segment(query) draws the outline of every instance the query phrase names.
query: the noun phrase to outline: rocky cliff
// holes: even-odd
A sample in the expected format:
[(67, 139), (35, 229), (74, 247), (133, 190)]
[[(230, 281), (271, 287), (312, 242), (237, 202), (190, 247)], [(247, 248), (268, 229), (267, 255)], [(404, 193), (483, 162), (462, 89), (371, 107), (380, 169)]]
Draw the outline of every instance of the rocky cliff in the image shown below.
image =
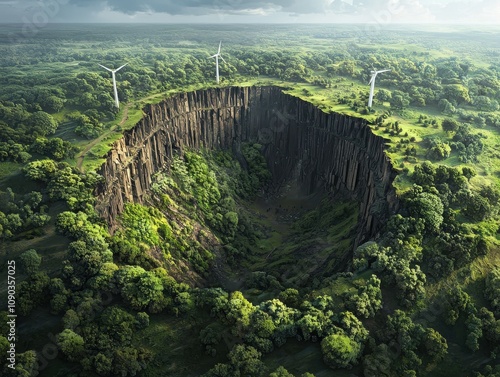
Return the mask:
[(305, 191), (310, 192), (321, 186), (332, 192), (343, 191), (360, 202), (360, 229), (355, 244), (375, 235), (389, 215), (397, 210), (398, 202), (392, 184), (396, 174), (384, 152), (384, 140), (372, 133), (365, 120), (335, 113), (327, 114), (305, 101), (286, 94), (278, 87), (232, 87), (230, 88), (203, 90), (173, 96), (156, 105), (149, 105), (144, 110), (145, 116), (132, 130), (125, 132), (124, 137), (115, 143), (100, 171), (106, 180), (97, 189), (98, 204), (97, 211), (114, 229), (116, 216), (122, 211), (125, 202), (142, 202), (150, 186), (154, 173), (167, 166), (172, 156), (186, 148), (231, 149), (238, 155), (240, 143), (246, 141), (257, 141), (263, 145), (263, 150), (275, 182), (283, 182), (295, 175)]

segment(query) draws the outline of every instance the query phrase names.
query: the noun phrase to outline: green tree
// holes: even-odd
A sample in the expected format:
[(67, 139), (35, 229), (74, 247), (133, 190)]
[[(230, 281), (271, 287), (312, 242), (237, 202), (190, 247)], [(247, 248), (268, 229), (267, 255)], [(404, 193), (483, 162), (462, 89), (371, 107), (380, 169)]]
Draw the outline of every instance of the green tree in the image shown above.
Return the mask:
[(444, 206), (439, 196), (428, 192), (420, 192), (419, 188), (414, 186), (413, 190), (409, 190), (405, 196), (407, 205), (411, 216), (420, 219), (424, 220), (425, 228), (428, 232), (437, 232), (439, 229), (443, 221)]
[(56, 113), (62, 110), (64, 106), (65, 100), (53, 95), (48, 95), (50, 96), (46, 96), (42, 97), (42, 101), (40, 103), (41, 107), (42, 105), (43, 110), (52, 113)]
[(28, 123), (34, 135), (43, 136), (50, 135), (54, 134), (58, 126), (57, 122), (56, 122), (52, 116), (42, 111), (39, 111), (32, 114), (29, 118)]
[(64, 328), (67, 329), (73, 330), (77, 328), (80, 324), (80, 319), (76, 311), (72, 309), (68, 309), (64, 315), (62, 320)]
[(423, 345), (423, 341), (425, 337), (425, 330), (423, 326), (419, 324), (415, 324), (407, 314), (401, 310), (397, 309), (394, 314), (387, 317), (387, 326), (383, 336), (387, 341), (386, 343), (390, 344), (396, 342), (401, 346), (401, 356), (399, 360), (401, 368), (404, 371), (417, 369), (422, 364), (422, 360), (416, 353)]
[(136, 319), (135, 317), (119, 307), (115, 306), (110, 306), (103, 311), (99, 320), (103, 328), (105, 328), (112, 338), (116, 340), (121, 344), (130, 342), (135, 329)]
[(233, 237), (237, 229), (238, 225), (238, 217), (237, 213), (233, 212), (227, 212), (224, 216), (224, 220), (226, 232), (230, 237)]
[(410, 104), (410, 99), (408, 94), (401, 91), (395, 90), (392, 94), (391, 106), (392, 106), (397, 109), (403, 109), (409, 106)]
[(30, 275), (28, 279), (17, 285), (18, 297), (18, 308), (21, 315), (27, 315), (36, 307), (46, 300), (48, 292), (48, 287), (50, 279), (45, 272), (38, 272)]
[(261, 354), (253, 347), (239, 344), (234, 347), (231, 351), (228, 356), (231, 364), (234, 368), (240, 372), (241, 376), (256, 377), (261, 376), (261, 375), (265, 369), (264, 363), (260, 360)]
[(361, 345), (347, 336), (342, 334), (332, 334), (323, 339), (321, 343), (321, 347), (325, 363), (333, 368), (344, 368), (356, 364), (361, 352)]
[(17, 355), (16, 360), (16, 364), (15, 369), (16, 373), (16, 377), (34, 377), (38, 376), (39, 372), (38, 359), (36, 351), (30, 350), (25, 352)]
[(370, 377), (389, 376), (388, 372), (394, 369), (391, 365), (394, 357), (389, 348), (390, 347), (383, 343), (375, 347), (374, 351), (370, 354), (366, 355), (363, 359), (363, 371), (365, 377)]
[(90, 139), (97, 137), (99, 133), (102, 128), (102, 124), (94, 117), (90, 117), (84, 114), (80, 114), (74, 118), (77, 125), (75, 129), (75, 133), (83, 137)]
[(471, 98), (470, 98), (468, 89), (464, 86), (459, 84), (454, 84), (452, 85), (448, 85), (444, 86), (444, 90), (445, 96), (453, 102), (454, 101), (458, 104), (466, 103), (470, 103), (471, 102)]
[(439, 160), (443, 160), (449, 157), (451, 152), (451, 148), (449, 144), (441, 141), (434, 141), (432, 144), (431, 148), (429, 151), (429, 155), (432, 159)]
[(484, 293), (485, 297), (490, 303), (493, 310), (497, 316), (500, 316), (500, 268), (497, 267), (491, 270), (488, 274), (486, 280), (486, 289)]
[(478, 96), (474, 98), (473, 104), (480, 110), (488, 110), (490, 109), (492, 105), (491, 102), (492, 102), (490, 98), (486, 96)]
[(45, 160), (40, 160), (31, 162), (23, 168), (23, 172), (31, 179), (45, 182), (49, 181), (58, 169), (57, 164), (53, 160), (47, 159)]
[(164, 300), (163, 291), (164, 288), (161, 279), (154, 274), (154, 272), (146, 271), (140, 267), (134, 266), (127, 266), (119, 269), (117, 273), (117, 279), (122, 288), (122, 296), (135, 310), (140, 310), (157, 301)]
[(1, 351), (2, 355), (6, 355), (10, 347), (10, 342), (2, 335), (0, 335), (0, 353)]
[(478, 311), (478, 317), (480, 318), (482, 325), (482, 330), (485, 338), (493, 345), (500, 344), (500, 320), (495, 319), (494, 313), (490, 311), (487, 308), (483, 307)]
[(85, 348), (85, 342), (82, 336), (81, 336), (70, 329), (65, 329), (57, 336), (57, 340), (58, 344), (62, 351), (70, 361), (75, 361), (79, 360), (84, 353)]
[(143, 329), (148, 327), (150, 322), (149, 316), (147, 313), (143, 312), (139, 312), (136, 316), (136, 325), (138, 329)]
[(475, 314), (470, 314), (466, 321), (467, 331), (468, 331), (466, 341), (466, 345), (470, 350), (474, 352), (479, 349), (479, 341), (483, 336), (482, 323), (481, 319), (474, 315)]
[(477, 175), (477, 173), (475, 169), (474, 168), (465, 166), (465, 167), (462, 168), (463, 175), (470, 181), (471, 179)]
[(350, 338), (357, 342), (363, 343), (368, 337), (369, 333), (363, 325), (363, 323), (351, 312), (347, 311), (342, 313), (338, 316), (339, 320), (338, 322), (340, 326)]
[(22, 253), (20, 256), (21, 265), (24, 271), (29, 275), (31, 275), (37, 272), (41, 264), (42, 258), (33, 248)]
[(112, 370), (112, 361), (109, 357), (104, 354), (99, 352), (95, 357), (94, 360), (94, 366), (97, 373), (102, 376), (106, 376), (109, 375)]
[(150, 359), (151, 360), (152, 356), (150, 352), (143, 348), (138, 348), (126, 346), (115, 349), (113, 353), (113, 362), (111, 370), (115, 373), (123, 377), (131, 376), (135, 376), (140, 371), (144, 369)]
[(89, 277), (97, 275), (100, 271), (103, 264), (112, 260), (112, 254), (109, 249), (100, 247), (102, 245), (93, 245), (87, 242), (81, 240), (70, 243), (68, 250), (68, 256), (74, 267), (74, 273), (80, 277)]
[(347, 304), (348, 308), (354, 310), (359, 316), (363, 316), (365, 318), (373, 317), (382, 306), (382, 295), (380, 287), (381, 282), (376, 275), (372, 275), (365, 285), (359, 289), (358, 294), (352, 295), (349, 294)]
[(469, 196), (466, 206), (463, 212), (468, 216), (477, 221), (481, 221), (485, 219), (490, 215), (491, 211), (491, 207), (487, 199), (479, 195), (473, 195), (475, 194)]
[(449, 115), (456, 113), (456, 109), (451, 102), (444, 98), (440, 100), (438, 104), (438, 107), (444, 114)]
[(282, 366), (279, 366), (274, 372), (270, 373), (269, 377), (294, 377), (294, 375), (289, 372)]
[(340, 63), (338, 70), (341, 75), (352, 76), (354, 76), (356, 68), (356, 62), (353, 60), (345, 60)]
[(447, 132), (453, 132), (457, 131), (460, 125), (460, 123), (454, 119), (450, 118), (445, 118), (447, 119), (443, 119), (441, 123), (442, 129)]
[(377, 100), (378, 100), (382, 102), (390, 102), (392, 99), (392, 95), (390, 91), (383, 89), (379, 89), (376, 95)]
[(224, 328), (217, 322), (209, 325), (200, 331), (200, 335), (199, 336), (201, 343), (207, 346), (212, 346), (217, 344), (221, 341)]
[(433, 361), (437, 361), (441, 360), (446, 356), (448, 347), (446, 339), (438, 332), (431, 328), (426, 328), (425, 333), (424, 344), (427, 350), (428, 355), (431, 357)]
[(278, 295), (278, 299), (288, 306), (294, 307), (298, 304), (299, 298), (299, 293), (297, 289), (291, 288), (287, 288), (287, 289), (283, 291)]
[(231, 365), (218, 363), (210, 370), (201, 377), (241, 377), (241, 375), (239, 371), (234, 369)]
[(241, 292), (237, 291), (231, 294), (228, 301), (227, 306), (225, 310), (225, 318), (231, 323), (235, 325), (232, 328), (233, 333), (236, 335), (242, 336), (250, 324), (250, 319), (252, 314), (255, 310), (255, 307), (245, 298)]

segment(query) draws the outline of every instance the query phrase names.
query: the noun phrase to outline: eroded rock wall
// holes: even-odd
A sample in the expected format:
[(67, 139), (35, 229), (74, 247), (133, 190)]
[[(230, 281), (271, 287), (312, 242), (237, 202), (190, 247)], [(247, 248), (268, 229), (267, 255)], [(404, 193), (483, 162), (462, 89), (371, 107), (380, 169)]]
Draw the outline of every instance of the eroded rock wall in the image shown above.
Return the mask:
[(126, 202), (142, 202), (151, 185), (153, 174), (166, 167), (175, 153), (181, 153), (186, 148), (201, 149), (232, 149), (237, 152), (242, 141), (257, 141), (263, 145), (263, 152), (276, 182), (284, 182), (292, 176), (296, 177), (306, 192), (312, 192), (321, 185), (330, 191), (344, 191), (360, 202), (360, 230), (355, 244), (375, 235), (384, 221), (397, 210), (398, 203), (392, 184), (396, 174), (384, 152), (384, 140), (372, 133), (365, 120), (335, 113), (327, 114), (309, 103), (285, 93), (278, 87), (233, 87), (220, 89), (202, 90), (173, 96), (156, 105), (149, 105), (144, 110), (145, 116), (132, 130), (125, 132), (124, 137), (114, 144), (99, 172), (105, 179), (96, 192), (98, 199), (97, 211), (114, 229), (117, 217)]

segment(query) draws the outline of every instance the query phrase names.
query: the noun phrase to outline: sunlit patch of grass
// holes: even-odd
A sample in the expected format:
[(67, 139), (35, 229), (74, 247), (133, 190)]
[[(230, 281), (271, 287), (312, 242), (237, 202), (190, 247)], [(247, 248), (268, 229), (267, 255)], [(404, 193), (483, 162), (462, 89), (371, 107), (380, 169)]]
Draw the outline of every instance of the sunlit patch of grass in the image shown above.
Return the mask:
[(19, 163), (7, 161), (2, 161), (4, 162), (0, 162), (0, 177), (3, 177), (12, 174), (22, 168), (23, 165)]
[(277, 367), (282, 366), (286, 368), (292, 374), (298, 376), (307, 372), (312, 373), (317, 377), (328, 377), (334, 375), (340, 377), (349, 377), (355, 375), (362, 375), (361, 367), (357, 366), (350, 370), (341, 370), (339, 369), (334, 371), (327, 366), (323, 361), (321, 349), (319, 342), (300, 342), (295, 339), (289, 339), (286, 344), (269, 354), (264, 355), (262, 359), (270, 371), (274, 371)]
[(207, 371), (217, 363), (222, 363), (226, 361), (226, 354), (230, 351), (223, 341), (217, 348), (217, 353), (215, 357), (207, 355), (202, 344), (199, 339), (199, 332), (214, 320), (208, 314), (202, 311), (198, 311), (192, 315), (176, 317), (166, 314), (150, 315), (150, 325), (145, 329), (138, 332), (134, 335), (133, 346), (138, 347), (145, 347), (151, 350), (155, 355), (153, 360), (141, 375), (152, 377), (160, 377), (164, 376), (179, 377), (200, 375)]

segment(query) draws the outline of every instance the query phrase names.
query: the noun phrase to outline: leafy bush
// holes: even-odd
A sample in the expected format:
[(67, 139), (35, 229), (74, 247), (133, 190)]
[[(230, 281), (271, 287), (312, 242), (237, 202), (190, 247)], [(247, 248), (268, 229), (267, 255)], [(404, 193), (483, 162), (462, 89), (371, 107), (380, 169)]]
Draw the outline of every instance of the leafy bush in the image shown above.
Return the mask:
[(481, 139), (485, 137), (483, 134), (479, 133), (476, 134), (472, 132), (471, 126), (464, 124), (459, 127), (455, 134), (453, 138), (452, 148), (458, 151), (459, 155), (460, 162), (478, 162), (477, 158), (483, 151), (484, 145)]
[(360, 355), (361, 349), (361, 345), (347, 336), (342, 334), (332, 334), (323, 339), (321, 343), (321, 347), (325, 363), (333, 368), (345, 368), (356, 364)]
[(31, 249), (24, 252), (20, 255), (20, 258), (21, 264), (25, 272), (30, 275), (36, 273), (41, 264), (42, 258), (34, 249)]
[(486, 284), (485, 297), (490, 303), (496, 315), (500, 317), (500, 268), (496, 268), (491, 270), (487, 276), (486, 280)]

